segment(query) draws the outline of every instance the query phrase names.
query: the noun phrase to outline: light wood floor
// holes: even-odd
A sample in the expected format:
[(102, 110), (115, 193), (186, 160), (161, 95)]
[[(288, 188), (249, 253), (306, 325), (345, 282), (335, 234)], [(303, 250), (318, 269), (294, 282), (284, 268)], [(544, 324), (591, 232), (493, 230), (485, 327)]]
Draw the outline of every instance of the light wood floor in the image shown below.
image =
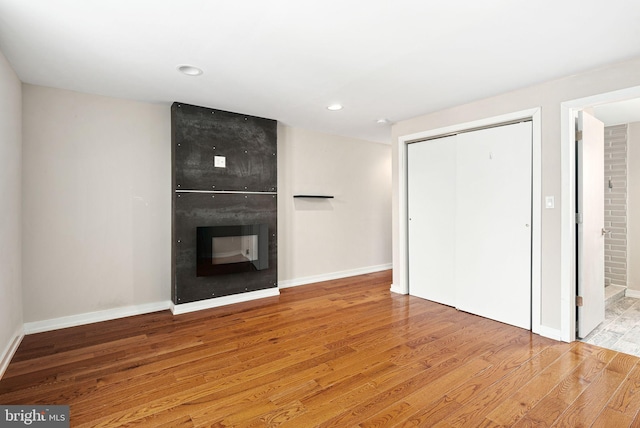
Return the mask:
[(549, 340), (522, 330), (409, 296), (390, 294), (390, 271), (282, 290), (281, 296), (179, 316), (162, 312), (25, 337), (0, 384), (0, 404), (70, 404), (72, 426), (141, 426), (145, 427), (234, 426), (336, 427), (439, 426), (587, 426), (620, 427), (640, 425), (640, 366), (636, 357), (579, 342), (568, 344)]

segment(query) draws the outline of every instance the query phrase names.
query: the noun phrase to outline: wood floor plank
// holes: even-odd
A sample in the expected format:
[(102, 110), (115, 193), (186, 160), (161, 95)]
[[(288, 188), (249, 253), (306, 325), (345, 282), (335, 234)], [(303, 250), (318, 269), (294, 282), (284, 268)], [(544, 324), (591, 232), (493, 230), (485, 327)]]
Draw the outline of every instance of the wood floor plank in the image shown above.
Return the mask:
[(640, 362), (636, 360), (636, 363), (632, 370), (628, 373), (627, 377), (622, 385), (616, 392), (608, 403), (607, 407), (613, 411), (622, 413), (628, 417), (633, 419), (636, 415), (640, 406)]
[(616, 352), (591, 346), (576, 341), (571, 351), (586, 357), (570, 374), (565, 377), (536, 405), (521, 419), (512, 426), (516, 427), (539, 426), (552, 426), (592, 382), (600, 376), (605, 367), (617, 354)]
[(633, 424), (633, 417), (628, 416), (621, 412), (616, 411), (608, 407), (606, 407), (591, 426), (593, 428), (604, 428), (617, 427), (634, 426), (638, 426)]
[(629, 369), (637, 362), (637, 358), (619, 352), (604, 369), (600, 375), (593, 380), (567, 409), (554, 424), (560, 426), (591, 426), (602, 412), (608, 402), (624, 380)]
[(536, 374), (542, 371), (554, 362), (567, 350), (563, 347), (549, 346), (504, 376), (497, 382), (484, 389), (481, 393), (477, 393), (462, 402), (460, 409), (450, 415), (439, 423), (446, 423), (456, 427), (474, 427), (479, 425), (491, 411), (497, 407), (508, 397), (523, 385), (528, 383)]
[(468, 353), (469, 360), (453, 355), (436, 365), (425, 365), (432, 375), (432, 379), (424, 384), (419, 390), (406, 396), (400, 401), (392, 404), (364, 421), (363, 425), (376, 425), (378, 420), (387, 420), (387, 426), (394, 426), (398, 424), (405, 426), (405, 421), (417, 425), (425, 425), (427, 420), (439, 420), (459, 407), (457, 403), (451, 400), (446, 396), (445, 392), (461, 385), (470, 378), (478, 375), (489, 368), (491, 364), (477, 356), (477, 353), (487, 349), (491, 345), (481, 342), (475, 345), (477, 351)]
[(573, 352), (569, 352), (571, 348), (571, 344), (559, 344), (558, 347), (562, 347), (567, 350), (558, 359), (536, 375), (531, 381), (524, 385), (515, 393), (504, 401), (487, 415), (488, 419), (499, 425), (507, 426), (511, 426), (528, 412), (550, 392), (560, 381), (577, 367), (586, 357)]
[[(423, 412), (437, 401), (434, 397), (451, 387), (468, 380), (470, 376), (487, 369), (491, 364), (479, 358), (495, 346), (490, 343), (496, 330), (489, 325), (486, 326), (482, 322), (473, 324), (474, 329), (468, 336), (450, 335), (429, 343), (430, 349), (425, 347), (423, 342), (418, 348), (424, 348), (419, 360), (430, 372), (433, 380), (425, 383), (421, 389), (415, 393), (407, 395), (403, 400), (386, 408), (382, 408), (378, 413), (364, 421), (361, 425), (369, 425), (376, 426), (380, 420), (387, 421), (388, 426), (398, 423), (398, 420), (407, 416), (409, 412), (414, 413), (416, 409), (422, 409), (422, 414), (418, 417), (414, 415), (415, 422), (428, 416), (428, 412)], [(433, 394), (424, 394), (425, 389)], [(456, 338), (455, 342), (451, 342), (451, 338)], [(437, 405), (434, 410), (441, 410)], [(471, 360), (472, 364), (466, 365)], [(493, 322), (494, 327), (498, 326)]]
[(387, 271), (280, 290), (279, 296), (175, 316), (166, 311), (26, 336), (0, 382), (0, 404), (69, 404), (73, 427), (151, 426), (156, 427), (308, 427), (475, 426), (480, 427), (591, 424), (595, 426), (635, 426), (640, 408), (640, 366), (637, 358), (580, 343), (559, 343), (519, 329), (418, 298), (390, 293), (391, 272)]

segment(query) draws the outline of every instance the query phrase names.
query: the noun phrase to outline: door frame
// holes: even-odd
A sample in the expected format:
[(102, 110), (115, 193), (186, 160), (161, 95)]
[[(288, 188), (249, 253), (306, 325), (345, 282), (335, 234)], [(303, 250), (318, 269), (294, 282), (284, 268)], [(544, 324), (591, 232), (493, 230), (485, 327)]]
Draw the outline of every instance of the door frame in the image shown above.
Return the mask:
[(561, 103), (561, 229), (561, 251), (560, 256), (561, 294), (560, 298), (561, 332), (561, 340), (571, 342), (576, 340), (576, 272), (576, 254), (577, 236), (575, 228), (576, 196), (576, 163), (575, 119), (579, 111), (604, 104), (636, 98), (640, 98), (640, 86), (627, 88), (568, 101)]
[(398, 220), (400, 228), (399, 241), (399, 277), (401, 282), (392, 286), (391, 291), (402, 294), (409, 294), (408, 267), (409, 262), (408, 251), (408, 182), (407, 153), (408, 144), (425, 139), (449, 135), (456, 133), (489, 126), (494, 126), (519, 120), (532, 120), (532, 228), (531, 275), (531, 331), (540, 334), (541, 326), (541, 220), (542, 198), (541, 190), (542, 164), (541, 141), (541, 107), (529, 109), (487, 118), (424, 131), (399, 137), (398, 151), (399, 201), (399, 211)]

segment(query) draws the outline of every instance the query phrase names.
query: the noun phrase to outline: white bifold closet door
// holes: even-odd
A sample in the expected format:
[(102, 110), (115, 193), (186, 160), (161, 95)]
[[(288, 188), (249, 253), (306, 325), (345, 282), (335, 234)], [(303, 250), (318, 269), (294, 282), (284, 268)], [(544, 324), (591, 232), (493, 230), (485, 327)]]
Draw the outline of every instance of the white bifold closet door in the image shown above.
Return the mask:
[(532, 138), (531, 121), (458, 134), (454, 136), (410, 144), (408, 148), (409, 282), (410, 294), (459, 308), (465, 311), (527, 329), (531, 328), (531, 151)]

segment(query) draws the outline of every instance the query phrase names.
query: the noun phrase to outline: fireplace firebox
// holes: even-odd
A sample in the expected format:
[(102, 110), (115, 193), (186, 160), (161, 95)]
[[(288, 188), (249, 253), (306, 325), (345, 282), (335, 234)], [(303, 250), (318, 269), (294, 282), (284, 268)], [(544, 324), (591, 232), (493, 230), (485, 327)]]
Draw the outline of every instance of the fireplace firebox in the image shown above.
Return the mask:
[(268, 260), (268, 225), (264, 224), (249, 225), (197, 227), (197, 276), (208, 276), (233, 273), (258, 271), (268, 269), (269, 265)]

